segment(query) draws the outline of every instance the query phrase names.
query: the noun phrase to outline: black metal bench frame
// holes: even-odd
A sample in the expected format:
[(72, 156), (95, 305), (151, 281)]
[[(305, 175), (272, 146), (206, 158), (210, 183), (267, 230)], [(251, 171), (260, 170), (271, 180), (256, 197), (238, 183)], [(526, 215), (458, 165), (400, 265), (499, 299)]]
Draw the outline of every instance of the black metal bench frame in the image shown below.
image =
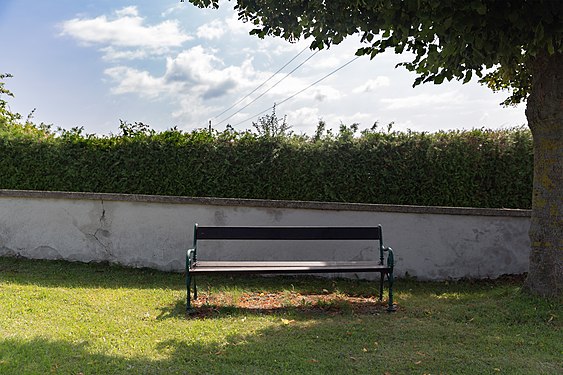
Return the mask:
[[(226, 274), (276, 274), (366, 272), (375, 272), (380, 273), (379, 300), (383, 298), (384, 279), (387, 275), (389, 294), (387, 311), (395, 311), (393, 300), (393, 282), (394, 254), (392, 248), (384, 246), (381, 225), (374, 227), (271, 227), (267, 226), (249, 227), (233, 227), (199, 226), (195, 223), (193, 247), (188, 250), (186, 256), (186, 285), (187, 291), (186, 308), (188, 312), (192, 311), (191, 304), (191, 286), (193, 282), (193, 299), (197, 299), (196, 275), (221, 273)], [(207, 261), (200, 261), (197, 257), (197, 248), (198, 242), (204, 240), (339, 240), (374, 240), (379, 242), (379, 260), (371, 261)], [(384, 265), (384, 254), (388, 254)]]

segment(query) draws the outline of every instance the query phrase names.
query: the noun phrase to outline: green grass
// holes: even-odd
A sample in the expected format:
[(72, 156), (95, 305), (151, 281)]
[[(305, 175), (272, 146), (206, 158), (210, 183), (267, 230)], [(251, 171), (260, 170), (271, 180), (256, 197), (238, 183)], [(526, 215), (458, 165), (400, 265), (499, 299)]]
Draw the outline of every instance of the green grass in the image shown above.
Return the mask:
[[(346, 280), (321, 280), (314, 278), (241, 277), (237, 278), (200, 278), (200, 314), (186, 317), (184, 313), (185, 292), (182, 275), (148, 270), (127, 269), (115, 266), (0, 258), (0, 374), (308, 374), (563, 374), (563, 340), (561, 320), (562, 304), (537, 299), (520, 293), (520, 279), (508, 278), (498, 281), (434, 283), (400, 279), (396, 284), (398, 311), (392, 314), (384, 312), (385, 306), (366, 297), (376, 288), (375, 283)], [(278, 304), (269, 304), (277, 298)], [(255, 305), (246, 304), (251, 299)]]

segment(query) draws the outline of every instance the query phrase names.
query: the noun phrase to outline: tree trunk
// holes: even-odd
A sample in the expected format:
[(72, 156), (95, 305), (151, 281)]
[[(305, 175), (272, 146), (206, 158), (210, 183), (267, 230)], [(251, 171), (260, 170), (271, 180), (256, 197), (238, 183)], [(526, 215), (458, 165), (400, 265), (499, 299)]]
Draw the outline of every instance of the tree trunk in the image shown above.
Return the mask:
[(530, 232), (531, 247), (529, 273), (525, 285), (525, 290), (544, 297), (561, 298), (563, 290), (563, 151), (563, 54), (557, 53), (551, 56), (545, 55), (537, 57), (532, 69), (532, 88), (527, 102), (526, 115), (533, 136), (534, 152), (534, 163), (532, 212)]

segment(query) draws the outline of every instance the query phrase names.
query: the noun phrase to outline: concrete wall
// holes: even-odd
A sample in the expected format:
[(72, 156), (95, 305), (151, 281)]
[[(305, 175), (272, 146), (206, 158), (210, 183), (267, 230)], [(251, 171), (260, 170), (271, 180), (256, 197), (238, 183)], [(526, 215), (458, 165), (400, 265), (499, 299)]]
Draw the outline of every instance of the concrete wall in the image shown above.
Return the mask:
[[(382, 223), (385, 244), (394, 248), (396, 256), (396, 267), (399, 277), (406, 274), (423, 279), (442, 279), (468, 277), (479, 278), (526, 272), (528, 268), (530, 211), (520, 210), (428, 207), (225, 199), (79, 193), (20, 191), (0, 190), (0, 256), (18, 256), (43, 259), (62, 259), (74, 261), (108, 261), (135, 267), (148, 267), (170, 271), (184, 271), (185, 252), (193, 240), (193, 224), (208, 225), (257, 225), (374, 226)], [(201, 259), (310, 259), (322, 260), (341, 259), (357, 260), (378, 258), (377, 249), (371, 244), (363, 241), (298, 243), (290, 241), (272, 242), (240, 242), (227, 244), (213, 241), (199, 248), (198, 255)], [(353, 277), (363, 277), (367, 275), (346, 275)]]

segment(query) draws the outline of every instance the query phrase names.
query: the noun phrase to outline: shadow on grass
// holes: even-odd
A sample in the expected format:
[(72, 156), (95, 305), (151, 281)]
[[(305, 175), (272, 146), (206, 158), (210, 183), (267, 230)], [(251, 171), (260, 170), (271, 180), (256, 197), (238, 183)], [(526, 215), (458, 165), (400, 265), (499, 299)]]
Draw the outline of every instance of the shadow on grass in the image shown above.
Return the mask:
[[(380, 301), (376, 298), (359, 298), (342, 295), (335, 297), (324, 295), (315, 295), (299, 294), (298, 299), (287, 300), (281, 303), (256, 300), (251, 305), (244, 301), (236, 303), (229, 302), (225, 303), (217, 302), (210, 298), (211, 302), (205, 298), (203, 302), (195, 301), (191, 310), (186, 313), (186, 303), (184, 299), (178, 300), (172, 305), (161, 307), (157, 320), (176, 319), (184, 318), (191, 319), (220, 319), (226, 316), (250, 316), (277, 315), (298, 316), (312, 318), (340, 315), (374, 315), (387, 314), (387, 304), (386, 300)], [(279, 299), (285, 299), (282, 294)]]
[[(33, 260), (20, 258), (0, 257), (0, 281), (49, 287), (84, 288), (100, 288), (115, 289), (120, 288), (143, 289), (160, 289), (185, 290), (185, 273), (166, 272), (143, 268), (132, 268), (106, 263), (86, 263), (62, 261)], [(198, 279), (199, 289), (216, 291), (229, 290), (239, 290), (280, 292), (290, 290), (305, 294), (318, 293), (324, 290), (334, 291), (341, 290), (351, 295), (360, 296), (372, 296), (378, 293), (378, 281), (371, 281), (347, 279), (329, 279), (317, 276), (266, 276), (246, 275), (242, 277), (216, 276), (207, 275)]]
[[(135, 341), (122, 341), (113, 337), (92, 337), (90, 331), (69, 338), (75, 342), (7, 337), (0, 338), (0, 374), (40, 374), (49, 373), (72, 374), (166, 374), (207, 373), (211, 374), (270, 373), (368, 373), (372, 374), (445, 373), (459, 374), (494, 373), (498, 367), (503, 373), (522, 374), (537, 373), (554, 374), (561, 370), (560, 355), (561, 305), (532, 298), (519, 293), (519, 279), (498, 281), (423, 283), (412, 280), (399, 280), (396, 285), (397, 297), (401, 308), (398, 314), (381, 314), (376, 317), (369, 313), (346, 313), (372, 309), (376, 315), (384, 310), (385, 306), (374, 299), (377, 283), (351, 280), (331, 280), (308, 277), (252, 277), (246, 278), (198, 277), (201, 293), (200, 308), (210, 310), (186, 319), (184, 298), (178, 298), (165, 307), (159, 299), (152, 306), (160, 311), (156, 321), (150, 322), (151, 327), (165, 326), (165, 333), (148, 338), (141, 333)], [(102, 265), (24, 260), (0, 258), (0, 282), (46, 286), (184, 290), (183, 275)], [(289, 300), (287, 305), (259, 308), (249, 305), (248, 298), (257, 295), (278, 295)], [(337, 296), (315, 307), (290, 299), (312, 296), (321, 300), (322, 295)], [(212, 301), (228, 295), (236, 301)], [(364, 299), (351, 304), (354, 298)], [(258, 316), (272, 314), (263, 319)]]
[[(309, 321), (301, 316), (261, 329), (250, 327), (240, 333), (207, 337), (205, 331), (195, 335), (189, 333), (201, 323), (192, 321), (182, 326), (187, 339), (165, 338), (158, 342), (137, 343), (133, 356), (127, 353), (130, 348), (109, 345), (101, 353), (98, 344), (86, 341), (75, 343), (42, 339), (0, 339), (0, 374), (184, 374), (386, 374), (434, 373), (475, 374), (496, 373), (496, 368), (511, 374), (555, 374), (560, 370), (558, 351), (554, 344), (544, 347), (528, 347), (515, 340), (512, 333), (496, 328), (493, 336), (485, 326), (478, 333), (458, 332), (459, 326), (449, 327), (443, 322), (421, 321), (409, 322), (387, 315), (376, 319), (367, 317), (351, 319), (320, 319)], [(235, 320), (240, 327), (253, 323), (243, 318)], [(405, 330), (396, 325), (400, 321)]]
[[(439, 311), (448, 316), (461, 315), (471, 318), (466, 312), (482, 312), (497, 300), (506, 301), (497, 307), (500, 313), (495, 314), (495, 319), (514, 324), (535, 319), (540, 314), (542, 320), (549, 320), (552, 316), (561, 317), (556, 303), (525, 295), (519, 292), (524, 276), (508, 276), (495, 280), (471, 280), (440, 282), (422, 282), (411, 279), (397, 280), (395, 284), (395, 297), (401, 311), (413, 313), (416, 317), (426, 317)], [(324, 293), (346, 296), (347, 302), (329, 301), (313, 309), (295, 300), (286, 306), (262, 306), (258, 308), (247, 305), (239, 306), (235, 303), (209, 300), (203, 306), (201, 317), (214, 316), (218, 313), (239, 314), (292, 313), (317, 311), (330, 313), (353, 311), (378, 314), (383, 306), (369, 299), (377, 296), (378, 282), (346, 279), (329, 279), (304, 275), (267, 277), (249, 276), (240, 277), (210, 276), (198, 277), (200, 294), (209, 296), (266, 293), (296, 293), (300, 295), (320, 295)], [(137, 269), (99, 263), (91, 264), (0, 257), (0, 282), (45, 287), (120, 289), (120, 288), (166, 290), (176, 293), (185, 293), (184, 275), (147, 269)], [(184, 316), (185, 300), (180, 299), (172, 306), (160, 306), (160, 319)], [(525, 309), (528, 304), (540, 307), (536, 310)], [(349, 302), (354, 298), (360, 299), (354, 303)]]
[(121, 288), (144, 289), (180, 289), (185, 288), (183, 281), (183, 276), (179, 273), (164, 272), (145, 268), (131, 268), (108, 263), (88, 263), (46, 260), (36, 260), (8, 257), (0, 257), (0, 281), (49, 287), (84, 288), (101, 288), (114, 289)]
[[(210, 342), (203, 338), (197, 341), (165, 339), (153, 346), (151, 350), (157, 349), (159, 359), (151, 359), (139, 354), (134, 357), (126, 357), (119, 354), (111, 355), (100, 353), (87, 342), (75, 344), (64, 341), (50, 341), (38, 338), (29, 340), (11, 339), (0, 340), (0, 374), (117, 374), (232, 374), (317, 373), (321, 374), (332, 373), (344, 374), (349, 373), (363, 373), (369, 369), (380, 368), (374, 373), (382, 373), (386, 370), (383, 352), (365, 351), (366, 344), (362, 339), (361, 332), (354, 332), (330, 334), (330, 327), (323, 324), (310, 324), (306, 327), (296, 327), (291, 323), (257, 331), (252, 334), (238, 334), (228, 336), (221, 340)], [(335, 346), (335, 340), (341, 341)]]
[[(301, 296), (318, 296), (324, 293), (344, 296), (346, 300), (340, 301), (334, 298), (330, 301), (322, 301), (313, 308), (309, 298), (309, 304), (294, 300), (283, 306), (265, 306), (254, 307), (247, 305), (239, 306), (231, 301), (215, 301), (210, 298), (198, 306), (200, 313), (194, 315), (205, 317), (224, 313), (233, 314), (255, 314), (299, 312), (342, 312), (354, 311), (366, 313), (380, 313), (383, 305), (374, 299), (378, 293), (378, 281), (353, 280), (349, 279), (329, 279), (305, 275), (266, 277), (249, 275), (242, 277), (216, 276), (198, 277), (200, 296), (213, 296), (270, 293), (295, 293)], [(34, 260), (0, 257), (0, 282), (35, 285), (43, 287), (130, 289), (155, 289), (185, 292), (184, 274), (179, 273), (163, 272), (149, 269), (137, 269), (108, 264), (96, 263), (88, 264), (75, 262)], [(488, 298), (495, 298), (507, 293), (512, 295), (514, 288), (518, 288), (523, 280), (523, 276), (512, 276), (495, 280), (435, 282), (421, 282), (411, 279), (397, 280), (395, 284), (396, 299), (400, 308), (420, 310), (423, 317), (427, 310), (432, 310), (439, 306), (443, 308), (462, 304), (461, 308), (471, 307), (472, 302)], [(160, 319), (183, 316), (185, 312), (185, 300), (179, 299), (174, 306), (161, 306)], [(523, 303), (542, 303), (525, 298)]]

